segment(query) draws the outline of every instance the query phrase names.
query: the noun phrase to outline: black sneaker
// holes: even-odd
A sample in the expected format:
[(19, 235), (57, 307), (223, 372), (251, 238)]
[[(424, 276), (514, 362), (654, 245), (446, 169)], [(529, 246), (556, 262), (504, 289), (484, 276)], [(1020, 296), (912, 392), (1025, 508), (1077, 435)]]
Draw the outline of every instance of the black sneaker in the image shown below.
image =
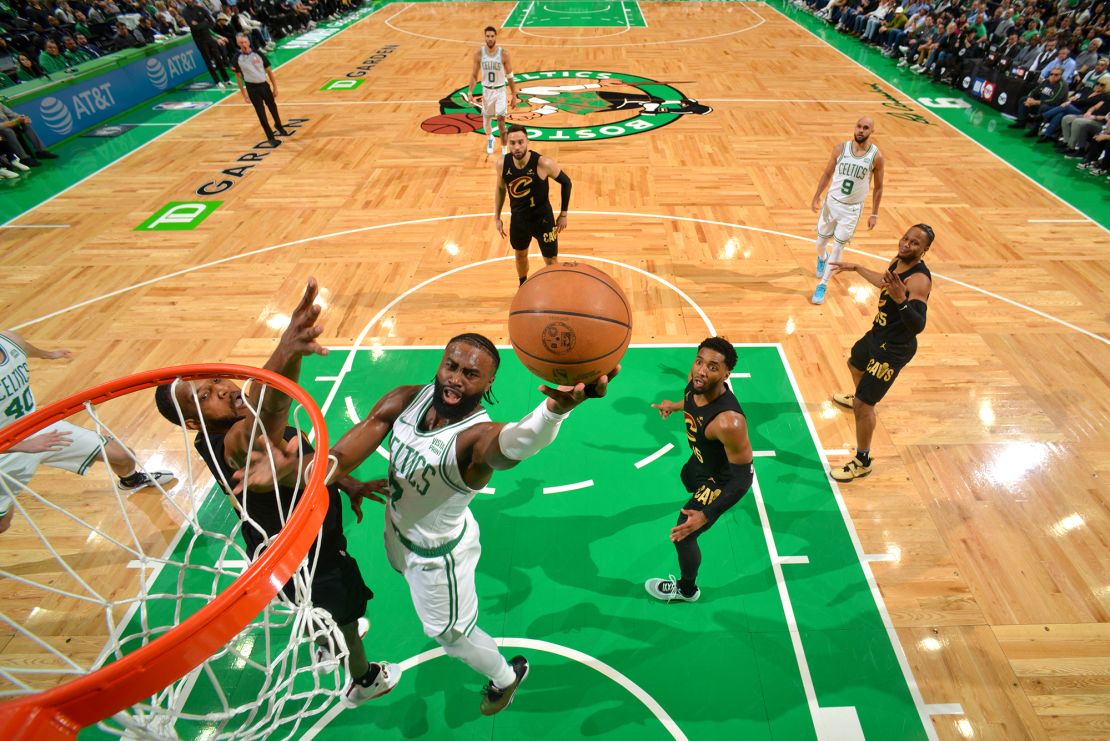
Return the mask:
[(277, 127), (277, 135), (284, 137), (288, 137), (292, 135), (286, 130), (282, 127)]
[(511, 704), (517, 690), (528, 674), (529, 668), (527, 660), (522, 656), (518, 655), (510, 659), (509, 663), (517, 677), (514, 683), (503, 689), (497, 688), (492, 681), (488, 682), (483, 691), (484, 696), (480, 706), (481, 714), (489, 716), (499, 712)]
[(57, 159), (58, 155), (45, 150), (35, 152), (35, 157), (39, 159)]
[(127, 477), (119, 479), (119, 486), (122, 491), (129, 492), (155, 486), (159, 484), (163, 485), (175, 479), (175, 475), (168, 471), (155, 471), (149, 473), (137, 472)]

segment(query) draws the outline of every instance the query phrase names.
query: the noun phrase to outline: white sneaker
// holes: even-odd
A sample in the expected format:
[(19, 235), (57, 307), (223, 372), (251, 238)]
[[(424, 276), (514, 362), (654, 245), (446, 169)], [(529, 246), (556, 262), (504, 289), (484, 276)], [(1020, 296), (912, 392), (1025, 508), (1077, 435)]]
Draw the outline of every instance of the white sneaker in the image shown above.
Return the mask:
[(0, 177), (7, 179), (12, 179), (20, 177), (17, 173), (5, 168), (0, 168)]
[(378, 675), (369, 687), (365, 687), (357, 683), (352, 678), (348, 683), (341, 702), (345, 707), (352, 708), (370, 700), (377, 698), (389, 693), (398, 684), (403, 672), (400, 666), (383, 661), (376, 662), (380, 669)]
[[(314, 671), (319, 674), (328, 674), (333, 672), (338, 669), (339, 664), (338, 660), (333, 653), (330, 646), (326, 645), (317, 645), (315, 652), (315, 662), (313, 666)], [(370, 627), (369, 619), (360, 616), (357, 621), (357, 627), (359, 639), (363, 639), (367, 634)]]
[(227, 87), (226, 83), (222, 82), (218, 82), (217, 85), (218, 89), (223, 90)]
[(489, 155), (493, 154), (494, 148), (494, 140), (491, 135), (487, 140), (486, 152), (488, 156)]
[(644, 586), (647, 592), (653, 597), (661, 601), (668, 602), (678, 601), (693, 602), (697, 601), (700, 597), (700, 588), (696, 590), (692, 596), (686, 596), (680, 591), (677, 584), (677, 580), (672, 577), (667, 579), (654, 578), (646, 581)]
[(29, 171), (30, 167), (21, 163), (17, 157), (12, 157), (12, 167), (19, 171)]

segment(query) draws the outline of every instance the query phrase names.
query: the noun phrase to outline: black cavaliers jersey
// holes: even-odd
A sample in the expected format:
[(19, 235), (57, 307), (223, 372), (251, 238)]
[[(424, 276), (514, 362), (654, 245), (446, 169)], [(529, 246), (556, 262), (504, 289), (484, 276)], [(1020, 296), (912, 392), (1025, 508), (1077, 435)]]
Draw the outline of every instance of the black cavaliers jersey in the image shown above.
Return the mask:
[(552, 212), (549, 200), (549, 184), (547, 179), (538, 177), (540, 153), (531, 150), (524, 167), (520, 169), (516, 168), (514, 158), (510, 155), (504, 156), (502, 176), (509, 197), (512, 216), (527, 219), (538, 219), (551, 216)]
[[(280, 486), (276, 497), (271, 491), (236, 495), (237, 503), (248, 519), (243, 520), (241, 528), (248, 556), (254, 559), (261, 555), (261, 548), (267, 539), (277, 536), (290, 516), (297, 499), (291, 487)], [(321, 568), (331, 565), (347, 548), (342, 529), (342, 510), (337, 487), (331, 486), (329, 490), (329, 506), (323, 522), (319, 564)], [(233, 487), (236, 483), (232, 475), (236, 469), (226, 463), (225, 434), (210, 434), (211, 452), (202, 435), (198, 435), (194, 442), (195, 447), (222, 488), (224, 479)], [(310, 443), (302, 435), (301, 450), (307, 456), (311, 456), (314, 451)], [(283, 440), (289, 440), (299, 435), (296, 429), (286, 426)]]
[[(874, 318), (870, 332), (878, 342), (896, 346), (916, 346), (916, 333), (909, 329), (896, 314), (898, 307), (893, 301), (885, 289), (881, 289), (878, 301), (878, 310)], [(922, 273), (931, 280), (931, 273), (923, 261), (919, 261), (916, 265), (897, 275), (904, 283), (911, 275)], [(893, 270), (897, 263), (896, 259), (887, 269)]]
[(721, 485), (730, 478), (729, 463), (724, 446), (721, 442), (706, 438), (706, 429), (715, 418), (723, 412), (730, 411), (737, 412), (743, 415), (743, 411), (735, 395), (726, 385), (724, 393), (705, 406), (698, 406), (694, 400), (695, 391), (692, 384), (688, 384), (685, 390), (684, 411), (687, 438), (691, 449), (691, 457), (683, 468), (683, 480), (689, 491), (696, 489), (696, 483), (711, 478)]

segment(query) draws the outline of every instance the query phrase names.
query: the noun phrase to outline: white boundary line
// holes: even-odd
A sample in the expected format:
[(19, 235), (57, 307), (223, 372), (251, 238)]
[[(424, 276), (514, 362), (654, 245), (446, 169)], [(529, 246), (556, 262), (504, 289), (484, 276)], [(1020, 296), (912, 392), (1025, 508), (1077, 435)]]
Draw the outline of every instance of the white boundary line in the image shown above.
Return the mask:
[[(1106, 231), (1110, 231), (1080, 209), (1068, 202), (1016, 167), (1005, 159), (958, 128), (934, 112), (927, 106), (921, 105), (923, 109), (928, 111), (932, 117), (941, 122), (1003, 163), (1008, 167), (1070, 209), (1081, 215), (1091, 224)], [(770, 5), (760, 2), (763, 6), (768, 8), (800, 29), (817, 39), (853, 64), (861, 68), (870, 76), (896, 90), (907, 98), (919, 103), (916, 99), (911, 98), (906, 92), (893, 83), (854, 59), (789, 16)]]
[(675, 447), (673, 443), (668, 443), (658, 450), (636, 462), (634, 466), (637, 470), (653, 462), (667, 453)]
[(591, 479), (584, 481), (565, 485), (546, 487), (542, 489), (542, 494), (550, 494), (563, 493), (588, 488), (594, 486), (595, 482)]
[[(71, 305), (12, 327), (11, 330), (18, 330), (76, 309), (149, 285), (214, 266), (279, 249), (347, 235), (411, 225), (472, 218), (489, 218), (488, 212), (423, 218), (355, 228), (295, 240), (252, 250), (176, 271), (112, 291)], [(634, 218), (650, 218), (707, 224), (764, 233), (811, 243), (812, 238), (738, 223), (673, 215), (614, 211), (576, 211), (580, 215), (613, 216), (626, 216)], [(935, 271), (932, 276), (952, 282), (965, 288), (1005, 302), (1109, 345), (1109, 339), (1037, 309)], [(624, 267), (671, 287), (696, 310), (710, 329), (712, 334), (716, 334), (707, 316), (688, 295), (672, 284), (651, 273), (636, 267), (601, 257), (580, 255), (565, 256), (593, 260)], [(490, 259), (454, 269), (431, 279), (425, 283), (466, 268), (510, 258), (504, 257)], [(848, 246), (845, 250), (887, 263), (887, 258)], [(406, 295), (418, 289), (421, 285), (408, 290), (388, 305), (391, 306)], [(361, 344), (362, 336), (355, 342)]]
[[(566, 658), (593, 669), (607, 678), (618, 684), (644, 705), (676, 741), (687, 741), (687, 737), (675, 721), (652, 696), (619, 671), (599, 659), (571, 648), (546, 641), (524, 638), (501, 637), (495, 639), (499, 646), (526, 649), (545, 652)], [(344, 710), (342, 705), (337, 704), (311, 726), (302, 738), (306, 741), (312, 741), (322, 729), (326, 728), (334, 718)], [(446, 655), (443, 647), (436, 647), (400, 662), (401, 671), (406, 671), (433, 659)]]
[[(193, 121), (198, 117), (220, 105), (221, 101), (217, 102), (199, 111), (186, 120), (177, 124), (135, 148), (128, 151), (92, 173), (78, 180), (52, 196), (47, 200), (33, 206), (13, 216), (2, 224), (0, 228), (6, 227), (17, 219), (44, 205), (50, 203), (70, 190), (101, 173), (105, 170), (130, 157), (173, 131), (176, 127)], [(389, 6), (385, 5), (369, 13), (310, 48), (298, 55), (274, 67), (275, 71), (305, 56), (309, 53), (356, 26), (379, 11)], [(226, 95), (230, 97), (232, 92), (228, 91)]]
[[(861, 544), (856, 530), (837, 483), (830, 477), (826, 476), (862, 570), (892, 647), (901, 669), (922, 724), (930, 741), (937, 741), (938, 737), (935, 729), (928, 715), (924, 701), (905, 653)], [(820, 440), (807, 408), (791, 366), (780, 343), (777, 350), (815, 447), (819, 454), (823, 449)]]

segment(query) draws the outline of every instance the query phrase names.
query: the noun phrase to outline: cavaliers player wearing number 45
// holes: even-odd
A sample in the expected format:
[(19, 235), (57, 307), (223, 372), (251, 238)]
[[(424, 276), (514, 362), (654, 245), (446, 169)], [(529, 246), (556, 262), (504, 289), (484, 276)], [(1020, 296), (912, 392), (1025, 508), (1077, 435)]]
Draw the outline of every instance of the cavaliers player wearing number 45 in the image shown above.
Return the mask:
[(855, 386), (855, 394), (834, 394), (833, 402), (853, 410), (856, 423), (857, 455), (842, 467), (831, 470), (830, 475), (837, 481), (846, 482), (868, 475), (872, 469), (870, 446), (876, 422), (875, 406), (887, 393), (903, 367), (910, 362), (917, 350), (917, 336), (926, 326), (927, 303), (931, 290), (931, 274), (923, 260), (935, 237), (932, 228), (924, 224), (918, 224), (909, 228), (900, 240), (897, 258), (882, 272), (870, 270), (853, 263), (830, 263), (836, 271), (855, 271), (880, 290), (877, 312), (870, 330), (853, 346), (848, 363)]
[(710, 337), (699, 345), (682, 402), (663, 401), (652, 405), (664, 419), (674, 412), (683, 412), (691, 456), (681, 470), (681, 481), (691, 497), (681, 510), (676, 526), (670, 531), (670, 540), (675, 543), (680, 569), (680, 579), (652, 578), (645, 583), (646, 592), (662, 601), (697, 601), (701, 595), (696, 581), (701, 562), (701, 553), (697, 539), (748, 492), (754, 477), (753, 456), (745, 414), (726, 381), (738, 358), (734, 347), (723, 337)]
[[(536, 239), (546, 266), (557, 262), (558, 248), (558, 234), (566, 228), (571, 188), (570, 178), (553, 159), (530, 150), (526, 128), (515, 125), (509, 128), (508, 138), (510, 153), (499, 158), (495, 164), (496, 181), (495, 196), (494, 225), (502, 239), (505, 235), (500, 213), (507, 192), (510, 200), (511, 218), (509, 234), (520, 284), (524, 283), (528, 275), (528, 250), (532, 239)], [(555, 220), (548, 198), (548, 177), (561, 184), (561, 208), (559, 216)]]

